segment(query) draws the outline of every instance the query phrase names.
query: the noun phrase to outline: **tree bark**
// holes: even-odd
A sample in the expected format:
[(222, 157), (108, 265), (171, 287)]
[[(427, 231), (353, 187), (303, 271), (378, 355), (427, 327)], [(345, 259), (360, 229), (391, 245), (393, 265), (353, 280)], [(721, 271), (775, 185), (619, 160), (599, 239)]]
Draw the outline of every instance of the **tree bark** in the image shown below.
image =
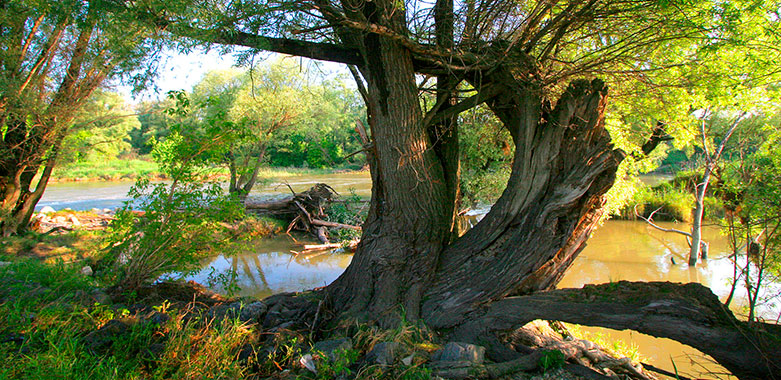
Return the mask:
[(693, 347), (709, 355), (735, 375), (742, 379), (781, 379), (781, 346), (776, 343), (781, 337), (781, 330), (777, 325), (763, 324), (757, 328), (737, 320), (731, 313), (708, 288), (696, 283), (680, 284), (657, 282), (622, 282), (588, 286), (581, 289), (565, 289), (538, 293), (533, 295), (507, 298), (476, 311), (469, 322), (461, 326), (455, 335), (464, 340), (484, 339), (487, 335), (512, 331), (535, 319), (555, 320), (583, 325), (607, 327), (614, 329), (630, 329), (658, 337), (670, 338)]
[(437, 328), (451, 327), (463, 322), (466, 315), (479, 306), (512, 294), (521, 294), (553, 288), (584, 246), (586, 240), (602, 215), (603, 195), (613, 183), (617, 167), (623, 157), (622, 152), (613, 150), (602, 120), (607, 90), (601, 81), (579, 81), (570, 85), (553, 110), (546, 110), (542, 94), (531, 86), (518, 85), (489, 104), (510, 131), (516, 146), (512, 171), (506, 190), (487, 215), (471, 230), (445, 250), (438, 272), (427, 294), (423, 309), (426, 322)]
[[(349, 267), (328, 289), (337, 310), (360, 317), (377, 320), (383, 325), (392, 325), (400, 319), (400, 307), (404, 310), (408, 319), (417, 320), (424, 291), (437, 264), (439, 254), (450, 235), (453, 207), (450, 203), (443, 168), (433, 149), (423, 121), (423, 114), (420, 108), (411, 53), (396, 41), (374, 34), (367, 34), (363, 42), (366, 60), (363, 74), (367, 81), (369, 97), (369, 124), (374, 145), (370, 155), (370, 167), (373, 185), (371, 202), (361, 241)], [(403, 12), (383, 13), (382, 2), (372, 11), (365, 11), (369, 16), (399, 28), (405, 24), (392, 22), (394, 17), (403, 17)]]

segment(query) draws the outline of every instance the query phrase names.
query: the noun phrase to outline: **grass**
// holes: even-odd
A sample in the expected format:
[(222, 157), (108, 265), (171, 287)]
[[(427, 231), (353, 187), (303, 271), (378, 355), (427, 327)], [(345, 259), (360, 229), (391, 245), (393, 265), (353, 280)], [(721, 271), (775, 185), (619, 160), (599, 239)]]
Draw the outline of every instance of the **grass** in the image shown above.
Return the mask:
[[(366, 325), (352, 324), (343, 327), (339, 333), (348, 333), (357, 344), (354, 348), (338, 353), (334, 360), (317, 354), (317, 373), (310, 373), (298, 364), (299, 356), (312, 348), (312, 342), (300, 333), (283, 330), (276, 334), (270, 334), (257, 325), (246, 324), (232, 318), (217, 320), (207, 318), (200, 302), (174, 303), (158, 298), (154, 301), (134, 296), (114, 301), (122, 304), (96, 302), (91, 296), (103, 286), (102, 279), (81, 274), (78, 264), (67, 264), (61, 261), (53, 264), (30, 258), (0, 254), (0, 260), (12, 262), (0, 268), (0, 356), (4, 364), (0, 369), (0, 379), (206, 379), (241, 379), (271, 376), (275, 378), (326, 379), (351, 374), (360, 379), (388, 378), (413, 380), (431, 378), (431, 371), (421, 366), (424, 359), (417, 359), (412, 366), (400, 366), (389, 369), (378, 366), (359, 368), (356, 360), (380, 341), (396, 341), (404, 346), (405, 355), (419, 353), (418, 358), (428, 357), (428, 352), (439, 347), (430, 341), (433, 337), (425, 327), (406, 323), (394, 330), (381, 330)], [(155, 311), (130, 311), (128, 305), (139, 302)], [(148, 314), (166, 315), (161, 323), (151, 323)]]
[(613, 339), (602, 333), (591, 333), (584, 330), (578, 325), (568, 323), (564, 323), (567, 329), (572, 336), (578, 339), (588, 340), (599, 346), (605, 351), (611, 355), (618, 358), (625, 357), (629, 358), (634, 364), (641, 362), (643, 358), (640, 353), (638, 346), (632, 343), (628, 344), (620, 340)]
[[(162, 301), (154, 308), (168, 316), (168, 320), (161, 324), (147, 323), (120, 305), (102, 304), (95, 302), (89, 295), (101, 284), (99, 279), (79, 274), (79, 265), (71, 265), (60, 262), (52, 264), (29, 258), (4, 255), (0, 259), (11, 260), (12, 264), (0, 267), (0, 347), (0, 359), (4, 364), (0, 370), (0, 379), (129, 379), (156, 378), (179, 379), (214, 378), (244, 378), (247, 366), (235, 360), (241, 349), (259, 335), (254, 329), (231, 318), (216, 322), (187, 314), (187, 308), (174, 308)], [(110, 321), (123, 321), (127, 327), (122, 333), (106, 335), (101, 342), (99, 333), (111, 325)]]
[(133, 179), (138, 177), (159, 174), (159, 169), (157, 163), (149, 160), (139, 159), (114, 159), (109, 160), (90, 162), (78, 162), (56, 167), (52, 174), (52, 181), (98, 180), (110, 180)]
[(66, 234), (45, 234), (34, 232), (29, 232), (23, 235), (7, 237), (0, 239), (0, 255), (5, 255), (9, 257), (32, 257), (43, 260), (50, 264), (59, 261), (70, 262), (83, 260), (90, 261), (94, 259), (94, 253), (97, 252), (102, 241), (102, 231), (89, 231), (75, 230)]
[[(51, 177), (51, 182), (81, 181), (118, 180), (134, 179), (145, 176), (162, 177), (157, 163), (146, 158), (142, 157), (133, 159), (116, 159), (97, 161), (72, 163), (56, 167)], [(295, 177), (309, 175), (322, 175), (331, 174), (337, 171), (355, 170), (355, 167), (333, 168), (325, 169), (303, 168), (266, 167), (261, 169), (258, 176), (258, 181), (271, 180), (282, 177)], [(215, 171), (218, 177), (228, 177), (228, 169), (221, 168)]]

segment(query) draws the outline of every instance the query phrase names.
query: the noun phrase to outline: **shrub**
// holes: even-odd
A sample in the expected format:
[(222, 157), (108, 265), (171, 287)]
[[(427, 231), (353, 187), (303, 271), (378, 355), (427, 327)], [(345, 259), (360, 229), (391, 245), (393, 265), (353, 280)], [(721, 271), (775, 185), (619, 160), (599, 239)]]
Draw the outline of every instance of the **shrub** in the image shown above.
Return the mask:
[[(106, 258), (115, 265), (115, 282), (122, 290), (131, 290), (166, 273), (174, 271), (185, 273), (199, 268), (199, 262), (215, 247), (225, 245), (228, 235), (226, 221), (232, 221), (241, 215), (242, 209), (236, 200), (225, 195), (217, 183), (200, 183), (193, 181), (151, 184), (146, 180), (141, 180), (129, 191), (132, 198), (116, 215), (116, 219), (111, 228)], [(136, 206), (141, 212), (133, 210)]]

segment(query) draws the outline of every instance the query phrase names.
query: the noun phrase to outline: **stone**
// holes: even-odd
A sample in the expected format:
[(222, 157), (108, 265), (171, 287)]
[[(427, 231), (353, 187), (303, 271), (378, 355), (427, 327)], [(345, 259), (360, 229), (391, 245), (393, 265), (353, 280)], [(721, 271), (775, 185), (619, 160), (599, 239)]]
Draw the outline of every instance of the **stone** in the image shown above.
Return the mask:
[(386, 366), (393, 364), (399, 353), (400, 344), (396, 342), (379, 342), (367, 353), (366, 360), (370, 362)]
[(81, 226), (82, 224), (78, 218), (74, 215), (72, 214), (70, 214), (67, 216), (69, 221), (70, 221), (73, 226)]
[(243, 345), (239, 351), (238, 358), (238, 362), (245, 363), (257, 360), (257, 353), (255, 349), (251, 344), (248, 343)]
[(413, 355), (410, 355), (402, 359), (402, 363), (406, 366), (411, 366), (413, 362), (414, 357), (414, 353)]
[(90, 208), (90, 212), (94, 214), (99, 215), (103, 213), (104, 212), (100, 209), (96, 208), (92, 208), (91, 210)]
[(53, 208), (49, 206), (44, 206), (40, 211), (41, 214), (48, 214), (56, 212)]
[(12, 263), (13, 262), (1, 261), (0, 262), (0, 267), (10, 266)]
[(162, 343), (153, 343), (146, 347), (145, 355), (149, 360), (154, 360), (158, 358), (164, 353), (166, 345)]
[(231, 305), (219, 304), (212, 307), (207, 311), (206, 316), (207, 319), (213, 319), (218, 321), (226, 318), (227, 317), (231, 317), (233, 312)]
[(313, 373), (317, 374), (317, 370), (315, 365), (314, 360), (311, 354), (305, 354), (299, 359), (299, 363), (300, 363), (302, 367), (307, 369)]
[(351, 338), (340, 338), (342, 339), (337, 339), (325, 341), (321, 341), (314, 344), (312, 350), (314, 352), (319, 352), (327, 356), (331, 361), (335, 361), (338, 357), (341, 351), (352, 350), (353, 346)]
[(256, 301), (245, 305), (241, 308), (239, 315), (239, 319), (243, 322), (248, 322), (255, 323), (259, 322), (260, 318), (264, 316), (268, 309), (267, 305), (260, 301)]
[(145, 320), (146, 322), (156, 326), (159, 326), (164, 324), (170, 320), (170, 316), (167, 315), (167, 314), (156, 311), (154, 311), (147, 316), (146, 316)]
[(67, 218), (64, 216), (58, 216), (54, 218), (53, 217), (53, 222), (59, 225), (63, 225), (67, 222)]
[(93, 269), (89, 266), (83, 266), (80, 271), (82, 275), (88, 276), (92, 276), (93, 274)]
[(453, 342), (448, 342), (442, 349), (435, 351), (432, 355), (431, 360), (434, 362), (467, 362), (476, 365), (483, 364), (485, 352), (485, 347), (465, 343)]
[(91, 332), (84, 337), (84, 343), (92, 352), (99, 352), (109, 348), (111, 345), (115, 337), (125, 334), (130, 328), (130, 325), (122, 321), (116, 319), (112, 319), (99, 329)]
[(97, 302), (101, 304), (110, 304), (112, 301), (111, 297), (103, 291), (99, 289), (96, 289), (92, 291), (91, 295), (93, 299)]

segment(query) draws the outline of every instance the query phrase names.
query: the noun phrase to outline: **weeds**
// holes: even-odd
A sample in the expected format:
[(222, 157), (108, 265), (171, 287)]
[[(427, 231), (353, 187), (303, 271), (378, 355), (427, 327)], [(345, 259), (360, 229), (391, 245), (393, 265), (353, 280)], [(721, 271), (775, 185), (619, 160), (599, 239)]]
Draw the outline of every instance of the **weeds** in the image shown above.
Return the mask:
[(538, 365), (542, 371), (542, 372), (546, 372), (550, 370), (560, 368), (565, 362), (565, 356), (561, 351), (553, 349), (555, 350), (546, 350), (542, 352), (542, 355), (539, 359)]

